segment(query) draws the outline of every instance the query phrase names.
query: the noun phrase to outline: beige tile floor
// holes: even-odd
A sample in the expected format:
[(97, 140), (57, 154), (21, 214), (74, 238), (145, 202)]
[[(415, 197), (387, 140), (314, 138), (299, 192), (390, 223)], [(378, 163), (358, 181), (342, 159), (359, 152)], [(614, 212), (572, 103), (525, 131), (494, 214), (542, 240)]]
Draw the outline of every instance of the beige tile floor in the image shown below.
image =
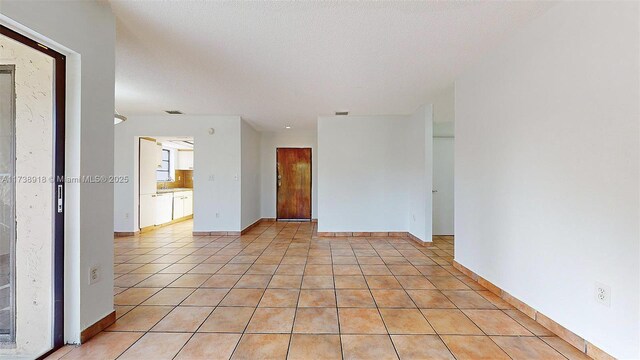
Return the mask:
[(395, 359), (586, 359), (584, 355), (452, 267), (453, 238), (435, 236), (431, 247), (421, 247), (404, 238), (314, 238), (314, 223), (263, 223), (244, 236), (191, 236), (192, 224), (189, 220), (134, 237), (115, 238), (115, 285), (116, 323), (80, 347), (66, 346), (52, 355), (51, 359)]

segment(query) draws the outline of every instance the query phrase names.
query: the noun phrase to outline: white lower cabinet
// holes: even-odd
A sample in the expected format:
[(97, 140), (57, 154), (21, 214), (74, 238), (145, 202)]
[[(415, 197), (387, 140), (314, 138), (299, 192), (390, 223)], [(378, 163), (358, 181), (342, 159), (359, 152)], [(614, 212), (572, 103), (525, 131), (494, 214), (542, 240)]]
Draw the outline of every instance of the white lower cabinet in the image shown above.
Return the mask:
[(191, 191), (187, 191), (189, 192), (185, 192), (185, 196), (183, 204), (184, 212), (184, 216), (194, 215), (193, 214), (193, 192)]
[(155, 225), (156, 217), (156, 204), (157, 194), (147, 194), (145, 195), (140, 195), (139, 214), (140, 214), (139, 219), (140, 224), (139, 225), (140, 228), (143, 228)]
[(193, 191), (181, 191), (173, 193), (173, 219), (177, 219), (188, 216), (193, 214)]
[(155, 224), (156, 225), (160, 225), (171, 221), (173, 212), (173, 193), (167, 193), (165, 194), (157, 194), (156, 199)]
[(151, 226), (165, 224), (173, 220), (182, 218), (193, 214), (193, 191), (179, 191), (171, 193), (140, 195), (139, 228), (145, 228)]
[(173, 205), (174, 203), (173, 210), (173, 220), (178, 219), (183, 217), (184, 215), (183, 206), (183, 202), (181, 193), (177, 192), (173, 194)]

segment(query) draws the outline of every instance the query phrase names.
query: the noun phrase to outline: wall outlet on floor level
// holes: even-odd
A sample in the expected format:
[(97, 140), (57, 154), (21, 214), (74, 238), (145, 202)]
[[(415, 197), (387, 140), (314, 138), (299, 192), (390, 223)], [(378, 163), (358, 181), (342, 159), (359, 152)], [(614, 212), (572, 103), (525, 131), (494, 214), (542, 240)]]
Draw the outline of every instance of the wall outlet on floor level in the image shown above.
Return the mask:
[(610, 307), (611, 303), (611, 291), (610, 287), (604, 284), (597, 282), (595, 283), (594, 292), (595, 298), (596, 302), (597, 302), (605, 306)]
[(95, 265), (91, 267), (89, 271), (89, 283), (90, 285), (95, 283), (99, 281), (100, 279), (100, 275), (99, 266)]
[(125, 214), (125, 219), (129, 219), (129, 214), (127, 211)]

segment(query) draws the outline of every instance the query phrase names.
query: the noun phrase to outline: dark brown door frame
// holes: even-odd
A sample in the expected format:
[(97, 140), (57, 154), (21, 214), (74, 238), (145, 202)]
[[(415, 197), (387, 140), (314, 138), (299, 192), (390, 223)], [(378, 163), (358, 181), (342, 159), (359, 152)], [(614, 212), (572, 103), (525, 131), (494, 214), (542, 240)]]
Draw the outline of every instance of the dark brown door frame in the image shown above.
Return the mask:
[[(275, 156), (276, 158), (276, 196), (275, 206), (276, 214), (276, 221), (290, 220), (293, 221), (312, 221), (313, 215), (313, 170), (312, 166), (313, 162), (313, 148), (309, 147), (277, 147)], [(309, 219), (282, 219), (278, 217), (278, 200), (280, 187), (278, 185), (278, 176), (279, 172), (278, 165), (278, 149), (309, 149), (310, 151), (309, 167), (310, 177), (310, 187), (309, 206), (310, 212)]]
[(54, 59), (54, 120), (53, 133), (54, 181), (52, 185), (52, 191), (54, 227), (53, 235), (54, 243), (53, 249), (54, 265), (53, 342), (53, 348), (40, 357), (44, 358), (64, 345), (64, 199), (65, 183), (64, 179), (65, 171), (65, 113), (66, 81), (66, 57), (59, 53), (27, 37), (0, 24), (0, 34), (10, 38), (49, 56)]

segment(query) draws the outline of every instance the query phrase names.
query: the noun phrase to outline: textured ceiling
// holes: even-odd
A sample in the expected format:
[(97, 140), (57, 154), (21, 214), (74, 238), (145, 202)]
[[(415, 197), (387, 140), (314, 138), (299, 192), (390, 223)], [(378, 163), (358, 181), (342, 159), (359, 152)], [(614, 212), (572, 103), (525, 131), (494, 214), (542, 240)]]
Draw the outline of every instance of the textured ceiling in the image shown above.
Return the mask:
[(112, 0), (111, 4), (117, 19), (116, 109), (125, 116), (159, 114), (166, 110), (180, 110), (187, 114), (239, 114), (260, 130), (278, 130), (288, 125), (298, 128), (315, 128), (317, 115), (329, 115), (339, 110), (348, 110), (353, 114), (408, 114), (452, 83), (458, 75), (507, 37), (512, 31), (553, 5), (547, 2), (252, 2), (122, 1)]

